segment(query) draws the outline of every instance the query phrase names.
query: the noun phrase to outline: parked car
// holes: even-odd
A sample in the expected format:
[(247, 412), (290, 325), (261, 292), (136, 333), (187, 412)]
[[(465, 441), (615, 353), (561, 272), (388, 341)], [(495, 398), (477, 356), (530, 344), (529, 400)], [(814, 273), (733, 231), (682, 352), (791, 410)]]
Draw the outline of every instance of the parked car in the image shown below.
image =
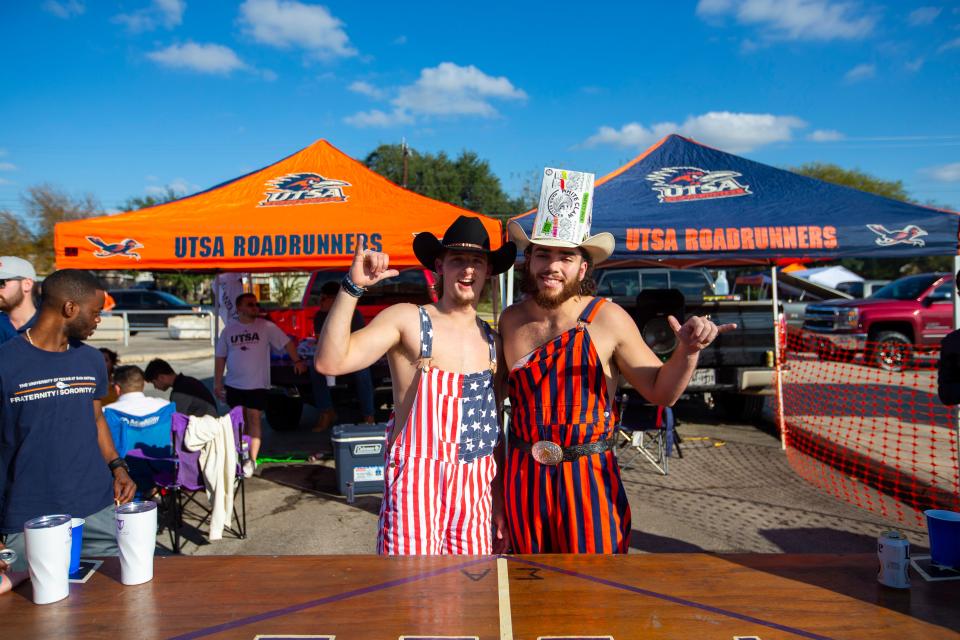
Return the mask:
[(836, 289), (848, 294), (854, 298), (868, 298), (881, 288), (890, 282), (890, 280), (882, 280), (873, 279), (869, 280), (850, 282), (844, 282), (837, 285)]
[[(109, 290), (109, 293), (117, 305), (111, 311), (167, 311), (172, 312), (201, 310), (199, 306), (192, 305), (176, 296), (162, 291), (135, 289)], [(175, 313), (153, 314), (146, 314), (128, 313), (128, 319), (131, 329), (137, 329), (159, 327), (166, 327), (168, 319)]]
[(869, 298), (830, 302), (808, 306), (803, 329), (808, 332), (807, 345), (826, 359), (840, 358), (847, 359), (858, 353), (862, 353), (867, 363), (889, 371), (900, 371), (909, 367), (916, 352), (932, 352), (938, 349), (940, 341), (953, 328), (954, 275), (947, 273), (929, 273), (903, 277), (888, 284), (872, 294)]

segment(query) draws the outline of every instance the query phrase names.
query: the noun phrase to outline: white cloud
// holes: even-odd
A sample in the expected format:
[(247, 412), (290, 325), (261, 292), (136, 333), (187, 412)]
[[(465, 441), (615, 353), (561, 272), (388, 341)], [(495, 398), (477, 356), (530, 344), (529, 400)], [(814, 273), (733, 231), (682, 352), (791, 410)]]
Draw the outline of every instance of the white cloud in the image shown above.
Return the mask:
[(348, 89), (353, 92), (357, 93), (376, 99), (381, 99), (385, 96), (384, 91), (365, 81), (355, 81), (348, 86)]
[(811, 40), (820, 41), (861, 39), (871, 33), (877, 21), (876, 16), (863, 14), (857, 2), (833, 2), (829, 0), (699, 0), (696, 11), (698, 16), (709, 21), (731, 15), (741, 24), (759, 27), (764, 38), (770, 40)]
[(466, 116), (495, 117), (498, 113), (491, 102), (495, 100), (526, 101), (527, 95), (523, 90), (516, 87), (504, 76), (495, 77), (486, 74), (473, 65), (462, 66), (449, 62), (444, 62), (435, 67), (422, 69), (419, 77), (414, 83), (399, 87), (390, 102), (394, 108), (389, 113), (381, 110), (362, 112), (349, 117), (344, 121), (355, 126), (387, 126), (412, 123), (418, 117), (447, 116)]
[(171, 29), (180, 25), (186, 6), (185, 0), (152, 0), (150, 5), (134, 12), (115, 16), (111, 21), (124, 25), (130, 32), (137, 33), (148, 31), (161, 27)]
[(939, 166), (932, 167), (922, 170), (923, 173), (938, 181), (945, 182), (960, 182), (960, 162), (956, 162)]
[(46, 0), (42, 5), (42, 9), (48, 13), (62, 19), (69, 19), (73, 17), (81, 15), (85, 12), (86, 8), (83, 2), (79, 0)]
[(844, 75), (844, 79), (848, 82), (857, 82), (875, 77), (876, 73), (876, 67), (872, 64), (859, 64), (852, 68)]
[(491, 117), (497, 114), (489, 99), (513, 100), (525, 100), (527, 96), (523, 90), (516, 88), (505, 76), (495, 77), (487, 75), (472, 65), (464, 67), (448, 62), (444, 62), (436, 67), (422, 69), (420, 76), (414, 84), (401, 87), (397, 96), (392, 102), (397, 107), (414, 113), (434, 115), (475, 115)]
[(13, 171), (17, 169), (16, 165), (12, 163), (8, 162), (0, 162), (0, 171)]
[(351, 46), (342, 22), (331, 14), (326, 7), (302, 3), (295, 0), (247, 0), (240, 6), (240, 22), (255, 41), (282, 49), (301, 48), (320, 58), (350, 57), (358, 52)]
[(246, 69), (247, 65), (241, 60), (233, 50), (225, 46), (214, 44), (200, 44), (189, 42), (182, 45), (172, 45), (164, 49), (148, 53), (147, 57), (164, 66), (192, 70), (200, 73), (217, 74), (228, 74), (235, 70)]
[(406, 35), (400, 35), (392, 41), (392, 44), (397, 45), (403, 45), (407, 43), (408, 39)]
[(344, 118), (344, 122), (351, 125), (359, 128), (374, 127), (386, 127), (404, 124), (412, 124), (414, 120), (410, 114), (398, 109), (388, 113), (377, 109), (364, 112), (360, 112)]
[(778, 116), (770, 114), (759, 114), (720, 112), (710, 112), (697, 116), (691, 116), (681, 125), (671, 122), (662, 122), (647, 127), (636, 122), (625, 125), (618, 130), (608, 126), (603, 126), (585, 142), (586, 147), (607, 144), (623, 147), (645, 148), (666, 135), (676, 133), (693, 138), (703, 143), (734, 153), (746, 152), (764, 145), (791, 140), (793, 131), (806, 126), (804, 121), (793, 116)]
[(918, 26), (932, 24), (940, 14), (943, 8), (929, 6), (927, 7), (921, 7), (914, 10), (908, 15), (908, 23), (912, 26)]
[(904, 63), (904, 67), (911, 72), (915, 72), (920, 70), (924, 64), (925, 61), (923, 57), (919, 57), (914, 60)]
[(938, 53), (942, 53), (951, 49), (960, 48), (960, 38), (956, 38), (945, 43), (938, 48)]
[(819, 129), (812, 132), (807, 137), (807, 139), (816, 142), (829, 142), (841, 140), (845, 138), (844, 134), (835, 130)]

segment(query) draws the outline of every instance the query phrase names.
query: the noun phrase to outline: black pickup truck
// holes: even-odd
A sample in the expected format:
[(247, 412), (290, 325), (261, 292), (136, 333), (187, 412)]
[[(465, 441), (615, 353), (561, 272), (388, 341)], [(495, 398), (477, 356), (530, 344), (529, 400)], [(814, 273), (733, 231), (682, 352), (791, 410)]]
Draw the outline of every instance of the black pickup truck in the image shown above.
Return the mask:
[(775, 357), (775, 323), (771, 300), (743, 301), (737, 296), (715, 294), (713, 278), (706, 269), (612, 268), (597, 271), (598, 295), (609, 298), (620, 305), (632, 315), (647, 343), (661, 359), (666, 360), (676, 347), (676, 339), (665, 318), (671, 314), (682, 320), (694, 315), (707, 316), (717, 324), (737, 323), (738, 329), (719, 336), (712, 346), (701, 353), (697, 369), (686, 391), (686, 395), (702, 395), (732, 417), (754, 421), (761, 416), (765, 396), (773, 393)]

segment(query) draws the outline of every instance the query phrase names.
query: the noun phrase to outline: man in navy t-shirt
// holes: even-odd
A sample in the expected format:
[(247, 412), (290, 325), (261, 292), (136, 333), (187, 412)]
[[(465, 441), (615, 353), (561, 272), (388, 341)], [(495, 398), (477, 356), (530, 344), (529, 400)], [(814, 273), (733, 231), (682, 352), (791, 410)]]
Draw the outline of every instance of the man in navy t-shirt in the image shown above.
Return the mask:
[(10, 568), (16, 573), (26, 569), (23, 534), (24, 522), (42, 515), (65, 514), (85, 519), (82, 554), (100, 556), (117, 554), (113, 501), (127, 502), (132, 499), (136, 488), (115, 448), (97, 398), (106, 394), (107, 380), (104, 360), (98, 350), (81, 343), (97, 328), (105, 294), (95, 277), (84, 271), (62, 269), (45, 280), (41, 307), (35, 326), (0, 347), (0, 532), (4, 544), (18, 551), (19, 558), (12, 568), (0, 562), (0, 574)]

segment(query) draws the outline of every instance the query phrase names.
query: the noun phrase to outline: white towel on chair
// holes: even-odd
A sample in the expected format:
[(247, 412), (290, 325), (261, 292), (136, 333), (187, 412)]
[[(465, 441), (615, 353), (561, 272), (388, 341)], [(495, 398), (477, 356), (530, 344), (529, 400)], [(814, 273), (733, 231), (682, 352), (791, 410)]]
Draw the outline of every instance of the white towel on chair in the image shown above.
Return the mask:
[(231, 516), (233, 509), (237, 459), (232, 422), (229, 415), (218, 418), (207, 416), (191, 416), (184, 437), (184, 447), (191, 451), (200, 451), (199, 464), (204, 477), (206, 494), (212, 508), (208, 539), (212, 541), (222, 539), (224, 527)]

